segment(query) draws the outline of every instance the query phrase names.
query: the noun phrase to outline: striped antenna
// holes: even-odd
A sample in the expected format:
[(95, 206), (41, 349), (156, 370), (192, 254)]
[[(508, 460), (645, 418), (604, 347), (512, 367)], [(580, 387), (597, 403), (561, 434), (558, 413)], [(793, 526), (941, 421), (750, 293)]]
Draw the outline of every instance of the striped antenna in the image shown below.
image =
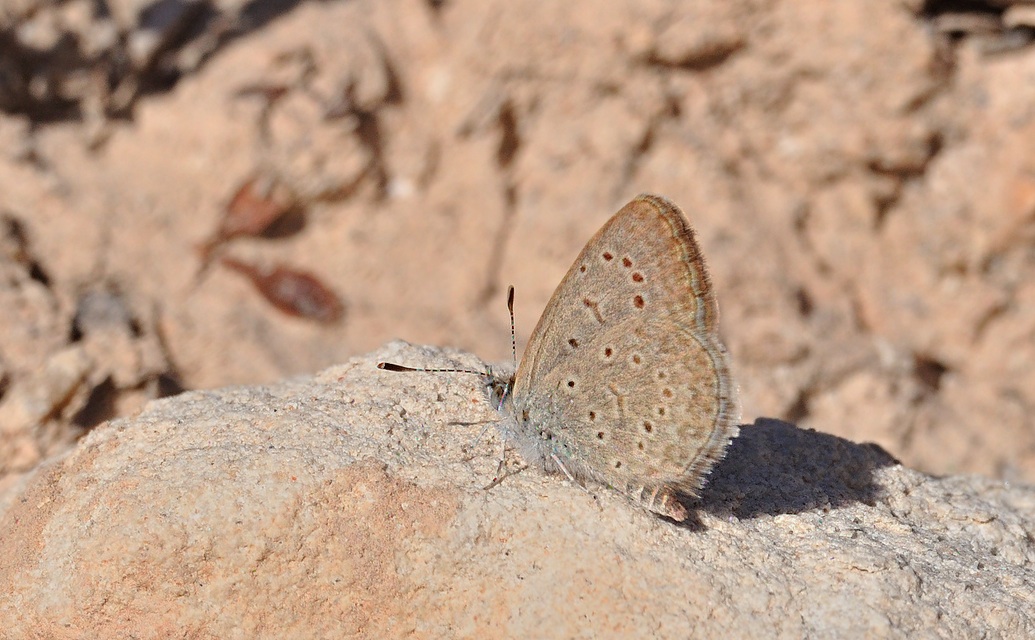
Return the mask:
[(482, 370), (478, 370), (458, 368), (434, 368), (410, 367), (388, 362), (378, 362), (377, 367), (382, 370), (398, 372), (413, 372), (436, 373), (462, 373), (480, 375), (484, 375), (489, 372)]
[[(464, 368), (437, 368), (411, 367), (389, 362), (380, 362), (376, 365), (380, 370), (399, 372), (446, 373), (460, 373), (486, 376), (494, 381), (490, 384), (494, 389), (493, 395), (500, 395), (497, 410), (501, 409), (507, 396), (511, 392), (512, 379), (502, 383), (494, 378), (491, 367), (481, 371)], [(507, 306), (510, 316), (512, 347), (512, 356), (514, 361), (515, 371), (517, 366), (516, 349), (515, 324), (513, 307), (515, 292), (514, 288), (511, 284), (508, 288)]]
[(510, 319), (512, 343), (512, 356), (515, 372), (517, 367), (516, 348), (515, 326), (514, 311), (514, 303), (515, 291), (513, 285), (509, 285), (507, 303)]

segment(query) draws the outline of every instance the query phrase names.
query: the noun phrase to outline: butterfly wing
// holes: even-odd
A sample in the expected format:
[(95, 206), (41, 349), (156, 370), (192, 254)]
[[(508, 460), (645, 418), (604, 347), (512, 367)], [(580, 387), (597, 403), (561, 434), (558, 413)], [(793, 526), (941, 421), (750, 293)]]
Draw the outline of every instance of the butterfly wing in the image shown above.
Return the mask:
[(717, 336), (718, 310), (704, 262), (691, 229), (678, 208), (663, 197), (641, 195), (617, 212), (588, 243), (554, 293), (532, 335), (516, 374), (512, 401), (520, 437), (532, 440), (536, 456), (546, 466), (558, 462), (570, 473), (587, 476), (627, 492), (651, 493), (668, 487), (691, 493), (702, 485), (704, 475), (722, 455), (730, 438), (736, 435), (737, 407), (728, 357)]

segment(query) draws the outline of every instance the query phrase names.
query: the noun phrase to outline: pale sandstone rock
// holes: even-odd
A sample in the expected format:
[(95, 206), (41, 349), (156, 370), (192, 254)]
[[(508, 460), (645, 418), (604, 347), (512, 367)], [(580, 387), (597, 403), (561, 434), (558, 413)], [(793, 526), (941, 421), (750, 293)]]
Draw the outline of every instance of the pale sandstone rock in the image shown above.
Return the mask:
[(394, 343), (373, 354), (309, 377), (269, 385), (194, 392), (152, 403), (140, 416), (97, 428), (68, 454), (41, 466), (0, 514), (0, 626), (9, 638), (558, 637), (1030, 637), (1035, 631), (1035, 489), (968, 477), (933, 478), (901, 466), (880, 449), (765, 418), (744, 427), (695, 506), (697, 516), (685, 527), (652, 515), (605, 488), (578, 489), (562, 478), (527, 469), (486, 490), (499, 458), (499, 436), (484, 426), (495, 418), (478, 376), (382, 373), (374, 365), (384, 359), (416, 365), (484, 366), (472, 356)]

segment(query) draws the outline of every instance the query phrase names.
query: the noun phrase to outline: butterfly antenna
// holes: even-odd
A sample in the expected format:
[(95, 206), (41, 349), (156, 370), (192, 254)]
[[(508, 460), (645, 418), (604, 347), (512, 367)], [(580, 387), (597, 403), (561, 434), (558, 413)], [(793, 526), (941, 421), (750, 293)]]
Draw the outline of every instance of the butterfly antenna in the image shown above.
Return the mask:
[[(515, 327), (514, 310), (513, 310), (515, 291), (513, 285), (509, 285), (508, 289), (507, 304), (510, 318), (512, 345), (512, 356), (515, 373), (517, 368)], [(504, 384), (500, 394), (497, 410), (501, 411), (507, 397), (511, 391), (510, 381)]]
[(398, 372), (413, 372), (436, 373), (462, 373), (480, 375), (485, 375), (487, 372), (483, 370), (478, 370), (459, 368), (437, 368), (409, 367), (389, 362), (378, 362), (377, 367), (382, 370)]
[(512, 357), (515, 370), (517, 366), (515, 328), (514, 303), (515, 290), (512, 284), (508, 288), (508, 296), (507, 303), (510, 317), (512, 346)]
[[(491, 367), (485, 370), (477, 370), (462, 368), (437, 368), (411, 367), (389, 362), (378, 362), (377, 367), (383, 370), (397, 372), (449, 373), (462, 373), (483, 376), (487, 375), (491, 378), (493, 374)], [(509, 311), (511, 327), (512, 356), (515, 369), (517, 368), (516, 347), (516, 336), (514, 312), (514, 300), (515, 290), (511, 284), (508, 288), (507, 306)], [(497, 385), (493, 385), (499, 392), (499, 401), (496, 409), (501, 411), (505, 401), (511, 390), (509, 382), (503, 384), (501, 390)]]
[[(510, 474), (506, 472), (506, 452), (508, 441), (508, 435), (504, 430), (501, 446), (501, 454), (496, 474), (492, 481), (483, 490), (489, 490), (501, 483)], [(508, 285), (507, 305), (510, 317), (512, 346), (512, 356), (515, 372), (517, 368), (515, 319), (514, 314), (514, 304), (515, 290), (513, 285)], [(504, 403), (511, 390), (509, 383), (506, 383), (500, 395), (500, 399), (497, 407), (497, 411), (502, 411)]]

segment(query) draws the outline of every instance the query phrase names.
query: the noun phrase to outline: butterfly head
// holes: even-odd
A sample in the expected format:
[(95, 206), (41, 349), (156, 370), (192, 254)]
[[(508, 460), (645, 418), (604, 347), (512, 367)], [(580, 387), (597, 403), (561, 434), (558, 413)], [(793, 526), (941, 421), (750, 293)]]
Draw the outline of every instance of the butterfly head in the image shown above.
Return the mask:
[(485, 379), (485, 384), (488, 391), (489, 399), (497, 411), (502, 411), (505, 405), (509, 404), (512, 400), (512, 394), (515, 377), (511, 367), (503, 366), (496, 370), (490, 366), (486, 368)]

